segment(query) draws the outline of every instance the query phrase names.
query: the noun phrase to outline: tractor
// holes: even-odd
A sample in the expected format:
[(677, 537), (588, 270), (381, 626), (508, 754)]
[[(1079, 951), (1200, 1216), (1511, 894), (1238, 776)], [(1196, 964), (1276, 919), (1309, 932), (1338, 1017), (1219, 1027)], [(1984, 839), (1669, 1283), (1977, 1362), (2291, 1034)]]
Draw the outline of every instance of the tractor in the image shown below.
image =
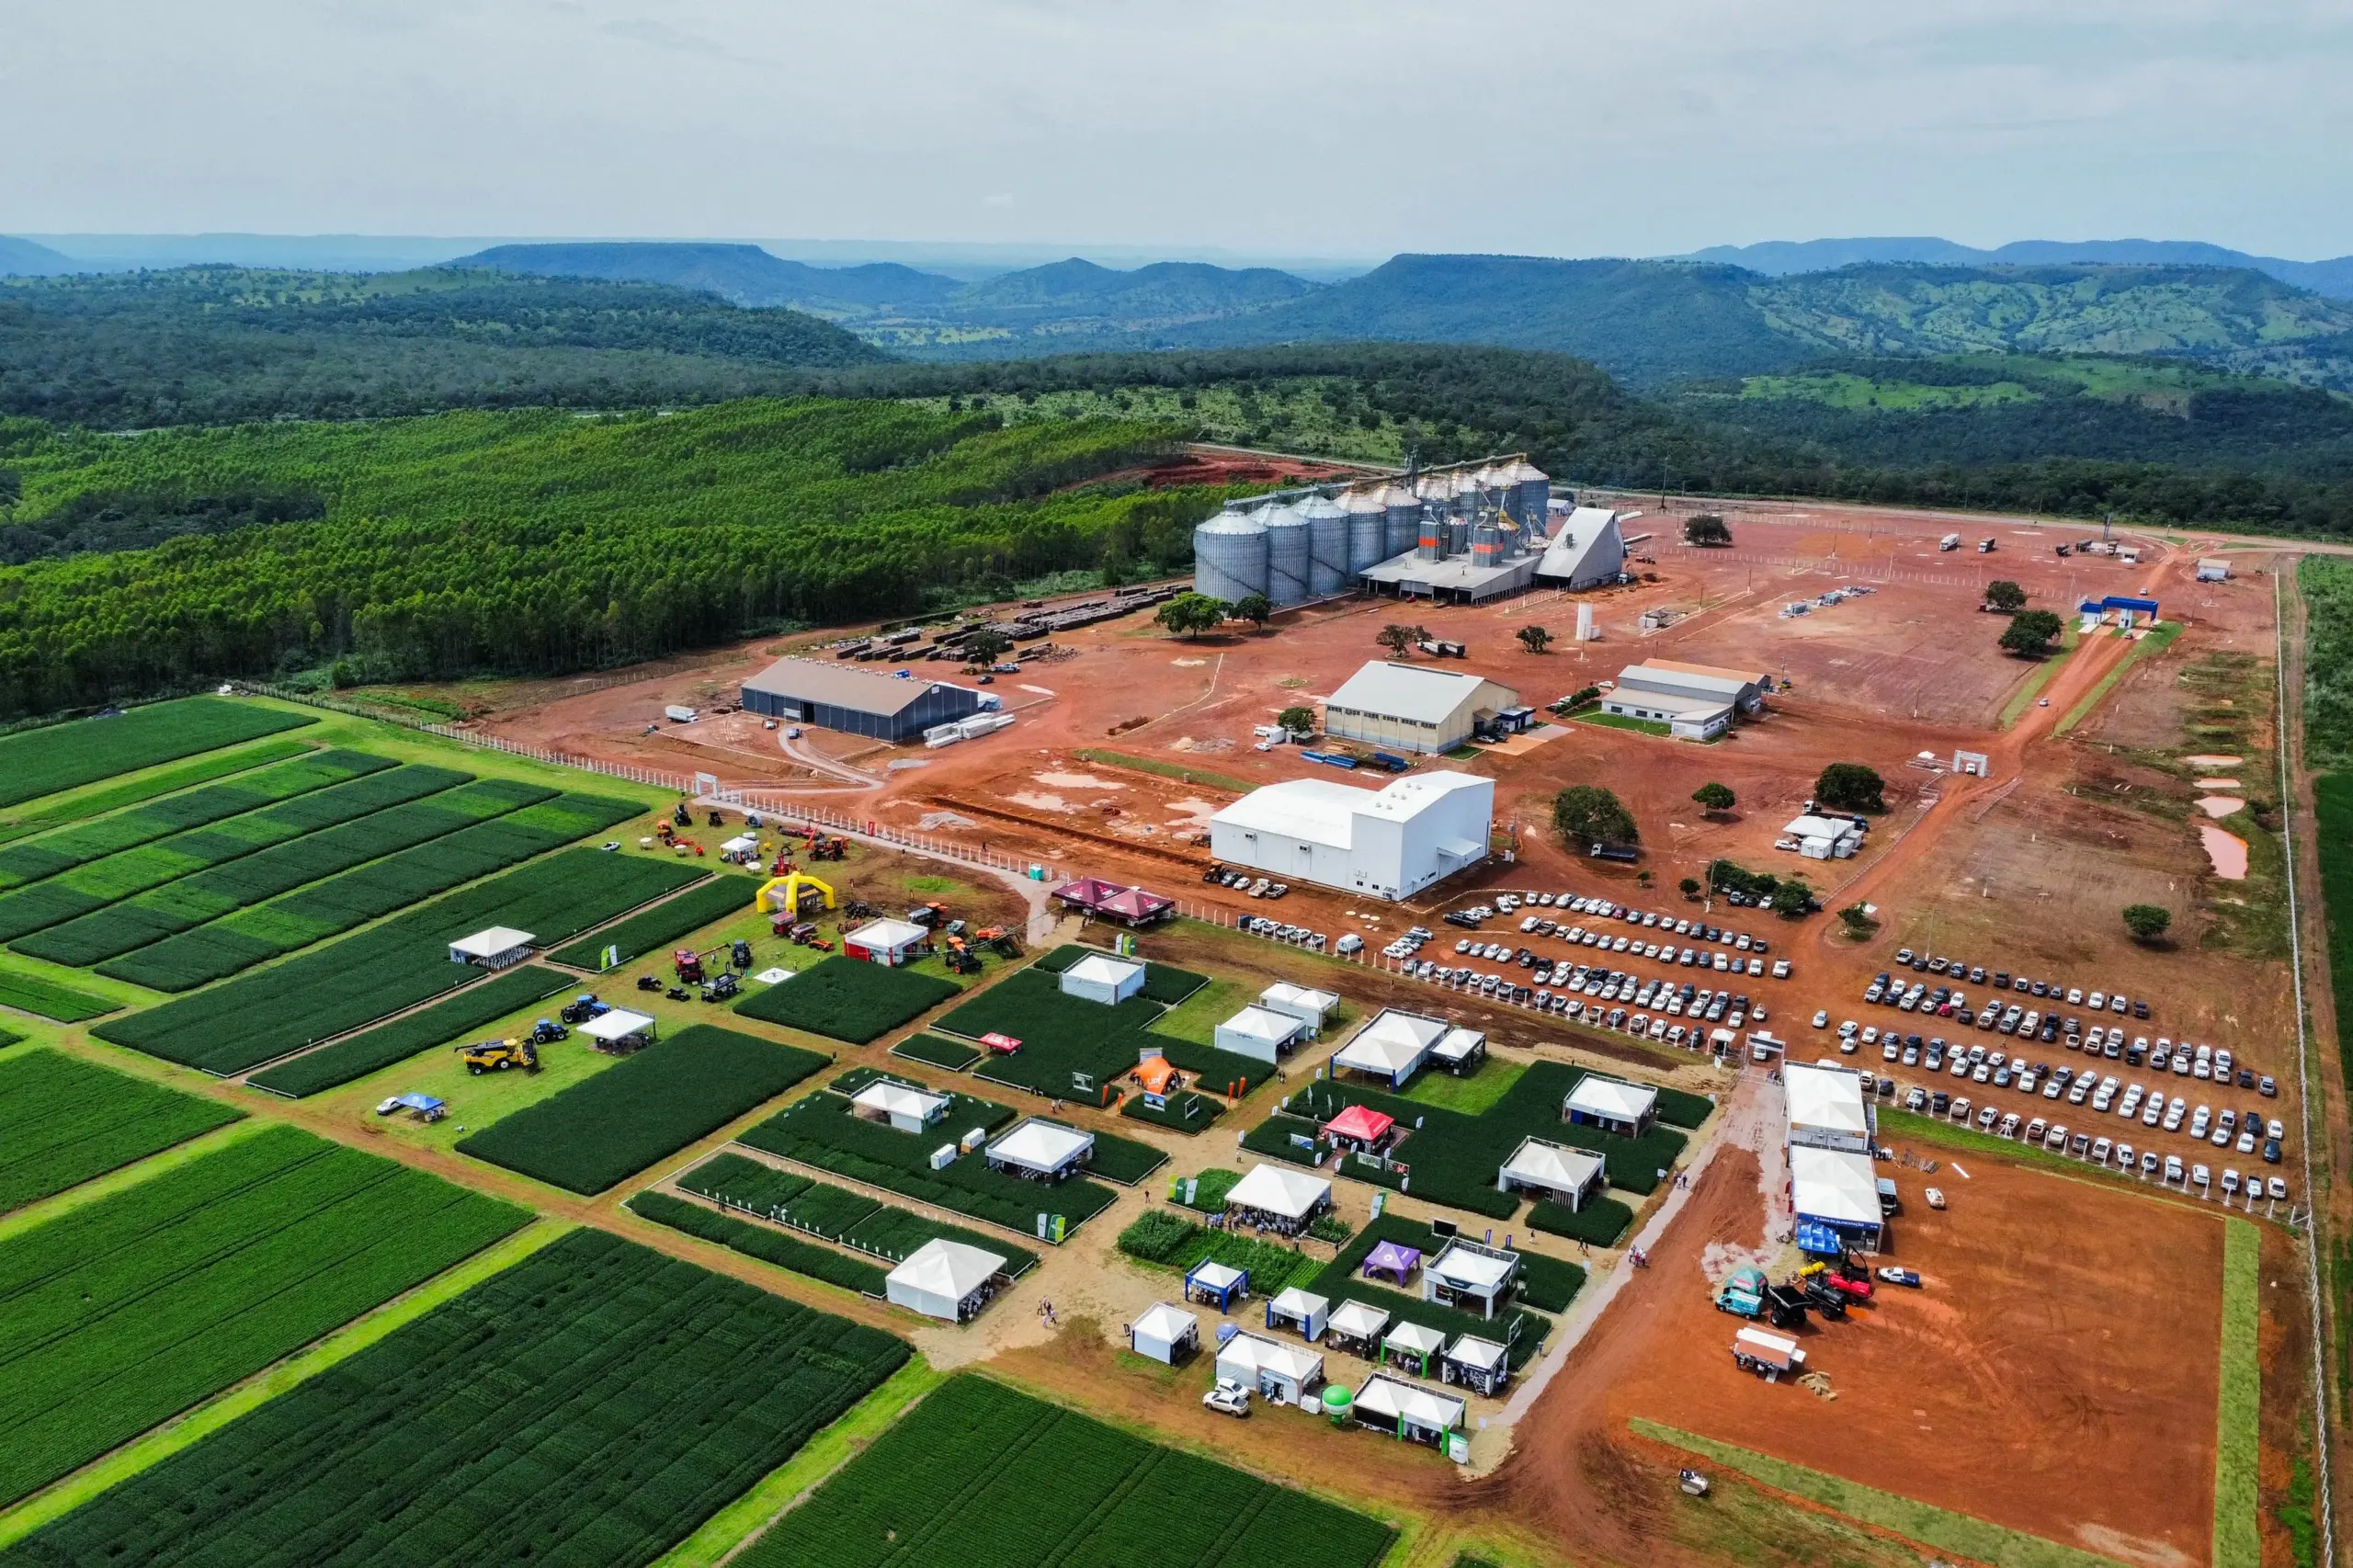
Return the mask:
[(733, 942), (731, 949), (731, 966), (736, 970), (749, 970), (754, 962), (751, 945), (748, 940), (737, 939)]
[(721, 971), (704, 983), (699, 993), (704, 1002), (718, 1002), (735, 996), (740, 993), (740, 983), (733, 971)]
[(673, 807), (671, 819), (676, 827), (684, 828), (692, 826), (692, 815), (688, 806), (683, 801)]
[(595, 994), (579, 994), (573, 1001), (564, 1006), (559, 1016), (563, 1024), (577, 1025), (585, 1022), (607, 1009)]
[(847, 840), (840, 836), (828, 836), (813, 834), (807, 858), (813, 862), (828, 861), (841, 861), (846, 858)]
[(978, 974), (983, 967), (978, 957), (961, 937), (952, 936), (948, 938), (945, 958), (946, 965), (951, 972), (962, 974)]
[(562, 1024), (552, 1019), (543, 1017), (536, 1020), (529, 1041), (533, 1046), (555, 1043), (567, 1039), (571, 1031)]
[(682, 949), (674, 951), (673, 960), (674, 972), (680, 984), (699, 984), (705, 978), (701, 956), (693, 949)]
[(654, 835), (659, 842), (666, 846), (675, 844), (676, 840), (676, 833), (671, 822), (665, 819), (656, 824)]
[(708, 812), (707, 825), (713, 828), (723, 826), (723, 817), (722, 812), (716, 809), (712, 809)]
[(471, 1075), (518, 1067), (529, 1073), (537, 1073), (540, 1065), (536, 1048), (529, 1040), (500, 1039), (483, 1041), (456, 1048)]
[(1021, 952), (1017, 940), (1002, 926), (989, 926), (979, 928), (973, 935), (975, 944), (992, 949), (1001, 956), (1009, 959), (1017, 958)]
[[(1825, 1262), (1814, 1262), (1807, 1265), (1799, 1272), (1809, 1284), (1817, 1284), (1834, 1289), (1855, 1300), (1870, 1301), (1874, 1293), (1874, 1288), (1869, 1277), (1868, 1269), (1860, 1269), (1859, 1275), (1850, 1275), (1845, 1267), (1834, 1273)], [(1847, 1266), (1858, 1268), (1861, 1266)]]

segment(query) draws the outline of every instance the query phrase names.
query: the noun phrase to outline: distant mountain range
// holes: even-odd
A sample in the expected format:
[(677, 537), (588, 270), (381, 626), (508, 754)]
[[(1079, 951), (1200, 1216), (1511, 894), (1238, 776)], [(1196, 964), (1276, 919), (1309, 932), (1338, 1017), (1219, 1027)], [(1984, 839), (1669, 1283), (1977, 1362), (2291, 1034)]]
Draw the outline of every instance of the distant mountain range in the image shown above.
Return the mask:
[(1873, 263), (1915, 263), (1949, 266), (2044, 266), (2072, 264), (2216, 267), (2253, 269), (2290, 284), (2336, 298), (2353, 299), (2353, 256), (2308, 262), (2258, 256), (2201, 242), (2125, 240), (2074, 242), (2018, 241), (1988, 251), (1934, 237), (1869, 237), (1713, 246), (1674, 259), (1732, 265), (1776, 277)]
[(0, 234), (0, 277), (41, 277), (67, 275), (86, 269), (83, 264), (61, 253), (28, 240)]

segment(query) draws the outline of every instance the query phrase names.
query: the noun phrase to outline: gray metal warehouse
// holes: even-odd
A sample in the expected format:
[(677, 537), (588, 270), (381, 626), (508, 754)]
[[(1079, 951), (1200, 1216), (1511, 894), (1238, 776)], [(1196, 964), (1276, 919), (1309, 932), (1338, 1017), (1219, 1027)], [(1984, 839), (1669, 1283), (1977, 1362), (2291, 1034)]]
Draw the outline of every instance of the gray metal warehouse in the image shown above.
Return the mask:
[(983, 697), (975, 691), (945, 683), (899, 677), (797, 658), (783, 658), (743, 683), (740, 700), (746, 710), (790, 722), (813, 725), (893, 742), (914, 739), (930, 727), (964, 719), (983, 710)]

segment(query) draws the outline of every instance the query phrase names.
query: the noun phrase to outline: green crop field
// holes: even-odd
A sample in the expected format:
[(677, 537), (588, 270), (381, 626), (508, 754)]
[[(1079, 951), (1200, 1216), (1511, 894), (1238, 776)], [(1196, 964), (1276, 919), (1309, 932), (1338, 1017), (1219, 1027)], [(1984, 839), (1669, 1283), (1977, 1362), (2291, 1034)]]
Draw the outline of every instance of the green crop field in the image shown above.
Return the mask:
[(974, 1376), (945, 1383), (802, 1504), (778, 1520), (736, 1560), (741, 1568), (1028, 1568), (1049, 1562), (1095, 1568), (1370, 1568), (1389, 1552), (1396, 1532), (1384, 1524), (1300, 1492), (1146, 1440)]
[(1303, 1285), (1323, 1272), (1324, 1263), (1291, 1245), (1261, 1240), (1235, 1231), (1215, 1230), (1188, 1221), (1170, 1210), (1148, 1210), (1119, 1233), (1116, 1244), (1121, 1254), (1183, 1273), (1207, 1259), (1249, 1272), (1252, 1292), (1268, 1298), (1295, 1284)]
[[(1147, 961), (1145, 981), (1141, 994), (1146, 998), (1170, 1006), (1182, 1000), (1209, 981), (1204, 975), (1166, 965)], [(1103, 949), (1079, 944), (1063, 944), (1039, 956), (1031, 967), (1044, 972), (1057, 975), (1087, 956), (1106, 952)]]
[(0, 737), (0, 809), (127, 772), (169, 762), (314, 722), (313, 717), (251, 703), (199, 697), (139, 708), (112, 718), (77, 720)]
[(976, 1075), (991, 1081), (1059, 1096), (1074, 1094), (1074, 1073), (1091, 1077), (1098, 1088), (1129, 1072), (1139, 1060), (1138, 1037), (1165, 1012), (1162, 1005), (1137, 995), (1112, 1006), (1062, 994), (1055, 974), (1034, 967), (1001, 980), (938, 1020), (938, 1028), (972, 1039), (995, 1031), (1022, 1040), (1019, 1051), (994, 1055), (976, 1069)]
[[(467, 774), (436, 767), (408, 767), (222, 824), (221, 828), (188, 834), (34, 886), (0, 903), (50, 898), (43, 915), (58, 915), (65, 889), (77, 892), (70, 917), (16, 943), (18, 950), (56, 962), (85, 967), (115, 959), (273, 896), (512, 811), (551, 791), (506, 780), (469, 782)], [(103, 889), (91, 886), (99, 875), (137, 858), (153, 858), (137, 879), (122, 874)]]
[(578, 1193), (595, 1194), (708, 1134), (829, 1064), (826, 1058), (811, 1051), (707, 1025), (693, 1025), (556, 1094), (502, 1119), (455, 1145), (459, 1151)]
[(1037, 1254), (997, 1237), (940, 1221), (732, 1153), (721, 1153), (679, 1178), (678, 1187), (718, 1203), (824, 1239), (845, 1244), (895, 1264), (930, 1239), (943, 1238), (978, 1246), (1007, 1257), (1006, 1272), (1017, 1277), (1037, 1265)]
[(750, 910), (759, 883), (753, 879), (724, 872), (711, 881), (688, 891), (549, 955), (554, 961), (594, 971), (603, 968), (602, 956), (607, 947), (619, 947), (618, 964), (625, 964), (647, 953), (655, 952), (712, 922)]
[(75, 1023), (119, 1009), (120, 1003), (69, 987), (24, 971), (0, 968), (0, 1005), (59, 1022)]
[(817, 1280), (880, 1299), (885, 1294), (887, 1270), (881, 1266), (657, 1191), (646, 1191), (631, 1197), (624, 1206), (642, 1218)]
[(576, 1231), (0, 1551), (9, 1568), (64, 1568), (97, 1562), (217, 1562), (244, 1568), (358, 1568), (359, 1564), (526, 1562), (546, 1568), (644, 1568), (785, 1460), (907, 1360), (905, 1343), (588, 1228)]
[(332, 1043), (254, 1075), (249, 1081), (258, 1087), (294, 1097), (315, 1094), (357, 1079), (436, 1046), (449, 1044), (513, 1011), (572, 988), (570, 977), (540, 965), (523, 965), (466, 988), (446, 1001)]
[(0, 1504), (17, 1499), (517, 1229), (529, 1219), (526, 1211), (290, 1128), (273, 1128), (0, 1242)]
[(85, 789), (66, 798), (54, 799), (0, 824), (0, 845), (157, 800), (170, 794), (303, 755), (314, 748), (308, 740), (286, 738), (251, 743), (200, 756), (182, 765), (146, 770), (106, 787)]
[(44, 1049), (0, 1058), (0, 1213), (6, 1213), (242, 1118), (244, 1112), (150, 1084)]
[[(1515, 1369), (1532, 1358), (1551, 1327), (1545, 1318), (1514, 1304), (1492, 1320), (1419, 1298), (1418, 1281), (1410, 1294), (1362, 1278), (1358, 1270), (1375, 1244), (1385, 1240), (1421, 1251), (1427, 1262), (1444, 1247), (1427, 1224), (1392, 1214), (1371, 1221), (1341, 1249), (1335, 1260), (1302, 1286), (1336, 1302), (1353, 1299), (1392, 1312), (1394, 1317), (1439, 1330), (1450, 1338), (1467, 1333), (1507, 1344)], [(1521, 1251), (1520, 1301), (1535, 1305), (1556, 1301), (1563, 1311), (1582, 1287), (1586, 1273), (1580, 1266)]]
[(1126, 1186), (1132, 1186), (1166, 1163), (1169, 1156), (1153, 1145), (1097, 1131), (1089, 1167), (1090, 1174)]
[(1554, 1201), (1540, 1201), (1532, 1206), (1526, 1221), (1534, 1230), (1606, 1247), (1617, 1244), (1632, 1223), (1633, 1211), (1622, 1202), (1605, 1197), (1588, 1198), (1578, 1210)]
[(491, 925), (505, 925), (561, 939), (620, 914), (698, 877), (694, 869), (658, 858), (576, 849), (541, 859), (382, 923), (363, 933), (222, 985), (95, 1028), (101, 1039), (210, 1072), (230, 1074), (374, 1022), (480, 977), (481, 971), (449, 962), (447, 943)]
[(891, 1049), (890, 1054), (943, 1068), (951, 1072), (960, 1072), (980, 1059), (982, 1051), (963, 1043), (927, 1034), (919, 1034), (901, 1041)]
[[(184, 991), (331, 937), (606, 828), (638, 812), (635, 802), (607, 797), (568, 794), (533, 803), (320, 881), (267, 903), (243, 909), (104, 965), (97, 972), (157, 989)], [(576, 922), (551, 928), (528, 926), (543, 940), (571, 936), (584, 926)], [(534, 790), (536, 786), (509, 784), (506, 791)]]
[(1120, 1107), (1121, 1116), (1189, 1134), (1198, 1133), (1211, 1125), (1222, 1112), (1222, 1107), (1217, 1100), (1188, 1091), (1181, 1091), (1168, 1096), (1165, 1108), (1155, 1108), (1146, 1105), (1141, 1094), (1128, 1096)]
[(989, 1169), (977, 1151), (936, 1172), (929, 1167), (929, 1155), (939, 1145), (975, 1127), (994, 1130), (1013, 1118), (1007, 1108), (954, 1094), (948, 1114), (937, 1127), (914, 1134), (858, 1118), (841, 1094), (812, 1095), (744, 1133), (740, 1142), (855, 1180), (1005, 1226), (1021, 1234), (1032, 1233), (1039, 1212), (1062, 1213), (1073, 1227), (1112, 1203), (1111, 1190), (1080, 1177), (1050, 1187)]
[[(0, 886), (18, 887), (152, 842), (255, 811), (394, 766), (390, 760), (354, 751), (334, 750), (314, 753), (224, 782), (188, 790), (128, 810), (85, 821), (0, 850)], [(288, 742), (299, 751), (308, 751), (299, 743)], [(0, 911), (11, 902), (0, 898)]]
[(835, 955), (790, 980), (758, 991), (737, 1004), (734, 1011), (752, 1017), (858, 1045), (866, 1044), (960, 994), (959, 987), (943, 979)]

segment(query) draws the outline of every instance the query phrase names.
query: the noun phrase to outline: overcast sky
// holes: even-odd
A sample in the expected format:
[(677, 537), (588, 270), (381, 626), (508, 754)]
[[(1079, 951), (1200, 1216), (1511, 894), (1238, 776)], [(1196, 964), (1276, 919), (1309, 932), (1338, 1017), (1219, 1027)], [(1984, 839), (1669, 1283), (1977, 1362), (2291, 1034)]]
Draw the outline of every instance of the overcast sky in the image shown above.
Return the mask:
[(0, 233), (233, 231), (405, 234), (752, 236), (1226, 248), (1257, 255), (1377, 256), (1405, 249), (1636, 256), (1773, 238), (1916, 233), (1991, 245), (2017, 238), (2191, 238), (2306, 259), (2353, 249), (2353, 5), (2131, 0), (1963, 0), (1929, 7), (1872, 0), (0, 0)]

